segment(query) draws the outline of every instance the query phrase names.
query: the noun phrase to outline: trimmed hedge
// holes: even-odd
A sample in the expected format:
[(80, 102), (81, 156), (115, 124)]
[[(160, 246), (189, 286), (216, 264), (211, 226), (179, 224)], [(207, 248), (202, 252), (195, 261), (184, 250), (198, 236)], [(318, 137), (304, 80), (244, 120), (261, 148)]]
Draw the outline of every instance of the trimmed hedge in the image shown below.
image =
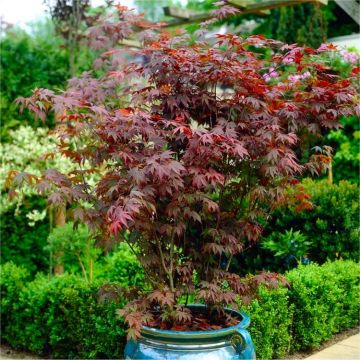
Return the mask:
[(327, 263), (322, 266), (314, 265), (301, 267), (288, 273), (287, 278), (292, 285), (289, 301), (294, 305), (295, 309), (293, 321), (293, 335), (292, 350), (298, 350), (304, 348), (311, 348), (318, 347), (321, 342), (330, 338), (334, 334), (344, 329), (355, 327), (359, 321), (360, 298), (359, 285), (360, 269), (359, 265), (348, 261), (337, 261), (332, 263)]
[(243, 310), (250, 315), (251, 322), (249, 330), (255, 345), (257, 359), (277, 359), (283, 357), (289, 353), (291, 341), (292, 341), (291, 328), (294, 310), (294, 306), (289, 303), (289, 298), (288, 289), (281, 288), (270, 291), (264, 288), (262, 288), (258, 299), (254, 301)]
[[(124, 324), (115, 314), (115, 309), (123, 305), (122, 301), (100, 303), (99, 298), (99, 284), (87, 285), (80, 277), (66, 274), (48, 279), (44, 276), (38, 276), (33, 282), (28, 282), (28, 273), (10, 262), (1, 267), (1, 314), (2, 338), (14, 348), (28, 350), (41, 355), (45, 354), (57, 358), (121, 358), (125, 341), (124, 334)], [(258, 359), (280, 358), (296, 350), (316, 347), (337, 332), (358, 325), (358, 313), (360, 308), (359, 289), (360, 267), (356, 262), (340, 260), (332, 263), (329, 262), (321, 266), (314, 264), (297, 268), (285, 274), (291, 286), (270, 291), (262, 288), (258, 299), (245, 308), (251, 318), (250, 332), (255, 344)]]
[(122, 301), (101, 303), (99, 299), (99, 286), (86, 284), (82, 277), (66, 274), (54, 277), (50, 279), (43, 275), (37, 277), (34, 281), (26, 283), (27, 273), (10, 262), (1, 267), (1, 327), (2, 339), (16, 349), (27, 350), (37, 354), (50, 356), (54, 358), (122, 358), (125, 338), (124, 324), (119, 317), (115, 316), (115, 310), (123, 305)]
[(316, 264), (302, 265), (286, 273), (286, 277), (290, 284), (290, 289), (261, 290), (259, 298), (244, 310), (250, 314), (251, 321), (250, 330), (256, 349), (257, 359), (265, 359), (280, 358), (295, 351), (315, 348), (336, 333), (356, 326), (359, 322), (360, 298), (360, 264), (350, 261), (338, 260), (334, 262), (328, 262), (320, 266)]

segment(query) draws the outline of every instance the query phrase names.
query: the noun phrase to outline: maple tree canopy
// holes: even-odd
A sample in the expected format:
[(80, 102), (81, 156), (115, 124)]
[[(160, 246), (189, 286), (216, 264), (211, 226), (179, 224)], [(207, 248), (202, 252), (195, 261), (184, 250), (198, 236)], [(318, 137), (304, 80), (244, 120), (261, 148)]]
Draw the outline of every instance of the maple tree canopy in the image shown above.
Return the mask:
[[(66, 204), (76, 222), (84, 222), (105, 246), (113, 241), (126, 241), (140, 260), (152, 289), (148, 292), (137, 292), (137, 297), (119, 312), (130, 326), (129, 337), (138, 337), (142, 324), (185, 330), (194, 315), (183, 305), (190, 293), (197, 302), (206, 303), (211, 312), (224, 315), (222, 309), (226, 306), (234, 306), (238, 296), (245, 302), (250, 300), (261, 282), (273, 287), (281, 277), (269, 273), (243, 278), (231, 272), (231, 259), (260, 239), (263, 225), (274, 207), (287, 201), (286, 188), (298, 183), (297, 177), (303, 173), (319, 174), (330, 161), (328, 147), (306, 154), (303, 149), (326, 130), (340, 127), (339, 118), (360, 112), (357, 92), (353, 84), (358, 71), (354, 69), (352, 78), (342, 79), (330, 69), (331, 55), (337, 49), (331, 45), (323, 45), (317, 50), (282, 43), (259, 36), (244, 38), (233, 34), (217, 35), (215, 44), (206, 42), (204, 35), (207, 23), (201, 25), (196, 41), (185, 32), (179, 31), (174, 35), (161, 31), (161, 24), (151, 25), (124, 7), (118, 7), (116, 14), (89, 30), (92, 45), (103, 52), (95, 62), (93, 70), (70, 80), (67, 90), (59, 93), (43, 89), (35, 89), (32, 96), (18, 101), (45, 121), (48, 111), (53, 111), (59, 123), (59, 151), (78, 165), (76, 170), (67, 175), (51, 168), (40, 177), (14, 172), (8, 177), (17, 185), (25, 181), (33, 182), (40, 192), (48, 194), (49, 204)], [(144, 47), (136, 51), (122, 48), (116, 44), (140, 29), (138, 36)], [(298, 186), (295, 193), (299, 210), (312, 208), (308, 195)], [(235, 11), (228, 5), (214, 12), (218, 18)]]

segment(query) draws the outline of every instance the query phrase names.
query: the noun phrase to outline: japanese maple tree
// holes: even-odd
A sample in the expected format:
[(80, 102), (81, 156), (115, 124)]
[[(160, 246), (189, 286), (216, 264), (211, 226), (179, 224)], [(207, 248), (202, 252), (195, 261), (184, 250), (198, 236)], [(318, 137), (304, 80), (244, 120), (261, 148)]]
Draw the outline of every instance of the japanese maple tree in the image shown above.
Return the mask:
[[(97, 70), (83, 74), (80, 79), (71, 79), (67, 90), (58, 94), (48, 90), (36, 89), (31, 97), (19, 101), (43, 120), (51, 109), (60, 123), (60, 152), (78, 164), (78, 170), (65, 175), (52, 168), (39, 178), (24, 174), (11, 174), (17, 184), (27, 179), (36, 183), (40, 192), (49, 194), (49, 203), (67, 205), (72, 211), (75, 222), (85, 222), (103, 244), (113, 240), (126, 241), (141, 262), (152, 290), (142, 291), (120, 312), (130, 326), (129, 337), (138, 337), (143, 324), (176, 330), (215, 328), (233, 323), (223, 312), (224, 307), (248, 301), (262, 281), (272, 287), (280, 278), (275, 274), (265, 273), (243, 279), (231, 271), (231, 260), (246, 247), (259, 240), (264, 223), (274, 207), (287, 201), (285, 189), (297, 183), (297, 177), (306, 172), (318, 175), (330, 160), (324, 151), (305, 156), (302, 151), (310, 139), (314, 139), (326, 130), (339, 127), (338, 117), (359, 113), (358, 96), (351, 78), (343, 81), (332, 72), (323, 54), (337, 50), (331, 45), (323, 45), (317, 50), (282, 43), (259, 36), (244, 38), (232, 34), (218, 35), (212, 44), (204, 40), (202, 23), (195, 42), (185, 33), (179, 32), (174, 35), (161, 31), (161, 24), (150, 24), (124, 7), (118, 6), (116, 16), (91, 29), (90, 34), (93, 46), (104, 51), (94, 65)], [(143, 47), (132, 51), (115, 45), (136, 31)], [(209, 312), (206, 318), (192, 313), (185, 305), (190, 297), (194, 301), (206, 304)], [(299, 191), (294, 194), (300, 210), (311, 207), (306, 193)], [(213, 15), (222, 18), (236, 10), (225, 5)], [(96, 179), (95, 184), (88, 181), (90, 172)]]

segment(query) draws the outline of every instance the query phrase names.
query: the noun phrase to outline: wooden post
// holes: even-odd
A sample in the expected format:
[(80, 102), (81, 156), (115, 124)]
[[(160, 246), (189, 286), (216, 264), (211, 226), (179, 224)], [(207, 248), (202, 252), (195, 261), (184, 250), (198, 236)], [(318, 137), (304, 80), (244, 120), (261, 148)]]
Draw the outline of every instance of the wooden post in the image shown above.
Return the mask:
[(331, 184), (333, 184), (333, 174), (332, 163), (332, 159), (330, 156), (330, 160), (328, 170), (328, 182)]

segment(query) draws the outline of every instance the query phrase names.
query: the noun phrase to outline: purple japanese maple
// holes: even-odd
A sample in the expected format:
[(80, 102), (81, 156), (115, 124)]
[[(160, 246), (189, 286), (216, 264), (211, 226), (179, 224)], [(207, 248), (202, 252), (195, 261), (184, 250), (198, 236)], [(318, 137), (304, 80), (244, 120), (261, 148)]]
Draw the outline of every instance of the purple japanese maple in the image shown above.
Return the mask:
[[(130, 327), (129, 337), (138, 337), (143, 324), (175, 329), (188, 329), (196, 323), (200, 329), (231, 324), (223, 312), (224, 306), (236, 306), (239, 298), (246, 302), (261, 282), (273, 287), (280, 277), (269, 273), (243, 278), (230, 271), (232, 259), (260, 238), (263, 224), (273, 208), (287, 200), (285, 189), (297, 183), (297, 177), (306, 172), (318, 175), (329, 160), (329, 156), (314, 153), (306, 158), (300, 151), (308, 141), (328, 129), (339, 128), (338, 117), (359, 113), (358, 96), (351, 79), (342, 80), (332, 73), (322, 55), (324, 51), (335, 51), (330, 45), (317, 50), (282, 43), (259, 36), (244, 38), (232, 34), (218, 35), (215, 43), (209, 44), (201, 36), (194, 42), (181, 32), (174, 35), (161, 31), (161, 24), (152, 25), (123, 7), (118, 7), (117, 20), (108, 19), (90, 31), (92, 44), (103, 52), (95, 64), (97, 69), (69, 82), (67, 90), (59, 94), (43, 89), (36, 89), (32, 97), (19, 101), (43, 120), (48, 111), (53, 111), (60, 124), (60, 152), (78, 164), (78, 170), (66, 175), (50, 169), (36, 181), (40, 192), (49, 194), (49, 203), (68, 205), (76, 221), (86, 223), (103, 244), (114, 240), (127, 242), (141, 263), (153, 290), (142, 292), (121, 311)], [(189, 296), (208, 305), (211, 321), (204, 325), (204, 319), (194, 322), (194, 315), (183, 305)], [(143, 48), (129, 51), (115, 44), (137, 31)], [(307, 195), (297, 193), (300, 209), (309, 207)], [(221, 16), (234, 10), (227, 7), (215, 15)], [(97, 179), (95, 185), (87, 180), (90, 173)], [(295, 82), (288, 78), (289, 71), (298, 76)], [(12, 173), (15, 179), (25, 175)]]

